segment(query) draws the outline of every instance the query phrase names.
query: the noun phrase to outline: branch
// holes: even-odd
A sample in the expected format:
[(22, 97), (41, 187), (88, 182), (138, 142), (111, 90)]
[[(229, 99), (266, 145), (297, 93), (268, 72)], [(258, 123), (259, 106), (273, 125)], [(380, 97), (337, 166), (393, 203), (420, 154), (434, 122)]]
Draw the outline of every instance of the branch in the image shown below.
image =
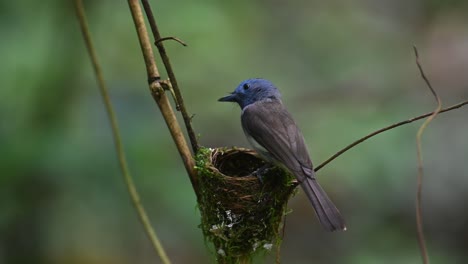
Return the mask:
[(416, 63), (419, 70), (421, 76), (435, 98), (437, 105), (435, 110), (432, 115), (428, 117), (418, 130), (416, 138), (417, 144), (418, 171), (417, 183), (416, 206), (416, 220), (417, 228), (418, 242), (420, 249), (422, 258), (424, 264), (429, 264), (429, 259), (427, 249), (424, 237), (423, 227), (422, 220), (422, 190), (423, 168), (422, 154), (421, 139), (423, 133), (428, 125), (440, 112), (442, 108), (442, 105), (440, 97), (437, 94), (435, 90), (426, 76), (419, 61), (419, 55), (416, 46), (413, 46), (415, 55)]
[[(355, 141), (339, 151), (315, 168), (316, 172), (338, 157), (357, 145), (377, 135), (386, 131), (403, 125), (408, 124), (413, 122), (430, 116), (434, 114), (434, 111), (429, 113), (424, 114), (402, 121), (401, 121), (375, 131)], [(439, 113), (447, 112), (464, 106), (468, 104), (468, 99), (459, 103), (446, 108), (440, 110)]]
[(154, 58), (152, 47), (145, 24), (141, 7), (138, 0), (128, 0), (129, 5), (137, 32), (139, 41), (146, 66), (148, 80), (150, 81), (149, 86), (153, 97), (159, 108), (170, 131), (172, 137), (183, 160), (184, 165), (187, 172), (196, 195), (198, 198), (197, 177), (195, 169), (195, 164), (192, 156), (186, 142), (173, 110), (161, 84), (160, 77)]
[(80, 24), (80, 26), (87, 50), (89, 54), (98, 83), (98, 86), (111, 124), (111, 128), (121, 171), (133, 204), (138, 213), (139, 218), (144, 227), (145, 230), (152, 243), (154, 249), (161, 259), (162, 263), (169, 264), (170, 262), (155, 231), (152, 227), (147, 214), (142, 204), (141, 204), (139, 195), (129, 171), (125, 156), (122, 142), (118, 126), (117, 119), (110, 100), (107, 87), (103, 77), (102, 71), (98, 62), (96, 53), (92, 43), (86, 19), (82, 0), (74, 0), (76, 14)]
[(157, 40), (156, 40), (154, 44), (156, 45), (160, 42), (168, 40), (173, 40), (186, 47), (187, 46), (188, 46), (187, 44), (180, 39), (176, 37), (164, 37), (162, 38), (161, 38)]
[(197, 154), (199, 147), (196, 136), (191, 124), (191, 118), (186, 109), (173, 69), (163, 44), (163, 40), (172, 39), (177, 41), (186, 47), (186, 44), (177, 38), (171, 37), (161, 38), (161, 36), (148, 0), (142, 0), (143, 6), (147, 17), (155, 40), (155, 44), (159, 52), (173, 88), (176, 98), (176, 109), (181, 112), (192, 147), (193, 152)]

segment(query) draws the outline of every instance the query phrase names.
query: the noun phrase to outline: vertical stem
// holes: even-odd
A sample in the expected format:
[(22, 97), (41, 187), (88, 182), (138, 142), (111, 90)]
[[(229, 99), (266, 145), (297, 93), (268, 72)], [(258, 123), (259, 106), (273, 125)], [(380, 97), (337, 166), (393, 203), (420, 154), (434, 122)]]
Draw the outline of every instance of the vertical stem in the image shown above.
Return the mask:
[(147, 76), (150, 83), (150, 87), (153, 97), (159, 108), (170, 131), (172, 137), (183, 160), (184, 165), (192, 184), (194, 190), (198, 198), (198, 192), (195, 167), (194, 161), (177, 120), (175, 114), (163, 89), (159, 81), (160, 77), (154, 58), (151, 44), (145, 24), (141, 7), (138, 0), (128, 0), (129, 5), (137, 32), (147, 71)]
[(435, 90), (432, 86), (429, 80), (426, 76), (424, 72), (421, 64), (419, 60), (419, 56), (418, 51), (416, 46), (413, 46), (414, 51), (417, 65), (419, 71), (422, 78), (433, 95), (437, 103), (436, 109), (434, 111), (431, 116), (426, 119), (420, 127), (417, 133), (416, 138), (417, 148), (418, 170), (417, 182), (416, 205), (416, 218), (418, 241), (423, 261), (424, 264), (429, 264), (429, 258), (426, 245), (423, 228), (422, 217), (422, 197), (423, 171), (422, 149), (421, 142), (421, 138), (426, 128), (433, 119), (441, 112), (442, 108), (442, 103), (440, 98)]
[(111, 128), (118, 157), (120, 167), (129, 193), (134, 206), (138, 213), (139, 218), (152, 244), (154, 249), (164, 264), (170, 264), (169, 259), (156, 233), (152, 227), (146, 212), (140, 200), (140, 198), (134, 183), (129, 171), (125, 156), (122, 142), (118, 126), (117, 119), (110, 100), (107, 87), (103, 77), (102, 71), (98, 62), (96, 53), (92, 43), (91, 38), (87, 24), (82, 0), (75, 0), (74, 2), (77, 15), (82, 33), (93, 67), (98, 82), (98, 86), (111, 124)]
[(155, 44), (157, 47), (167, 72), (175, 94), (177, 103), (177, 110), (180, 109), (187, 131), (191, 144), (193, 152), (195, 153), (198, 151), (199, 147), (195, 133), (191, 125), (191, 118), (187, 112), (177, 81), (176, 77), (173, 70), (168, 56), (162, 41), (157, 41), (161, 39), (161, 36), (158, 28), (148, 0), (142, 0), (143, 6), (148, 19), (155, 40)]

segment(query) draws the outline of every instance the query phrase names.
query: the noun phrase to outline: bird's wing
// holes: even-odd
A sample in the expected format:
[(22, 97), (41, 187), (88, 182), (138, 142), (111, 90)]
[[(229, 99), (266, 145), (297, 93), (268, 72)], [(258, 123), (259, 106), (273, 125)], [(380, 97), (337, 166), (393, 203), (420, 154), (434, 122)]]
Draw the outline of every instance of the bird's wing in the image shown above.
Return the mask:
[[(275, 159), (283, 164), (297, 176), (302, 175), (313, 175), (312, 164), (301, 132), (294, 121), (292, 117), (280, 101), (260, 101), (246, 107), (243, 111), (241, 118), (243, 128), (248, 136), (252, 137), (255, 141), (267, 150)], [(303, 173), (306, 169), (308, 172)]]
[(266, 149), (272, 157), (283, 164), (293, 173), (300, 183), (302, 188), (312, 204), (319, 219), (324, 228), (329, 231), (342, 230), (346, 230), (345, 223), (341, 215), (336, 207), (315, 179), (314, 172), (303, 137), (300, 131), (294, 121), (280, 101), (272, 101), (270, 102), (257, 102), (244, 108), (241, 119), (243, 128), (248, 136), (255, 140), (259, 145)]

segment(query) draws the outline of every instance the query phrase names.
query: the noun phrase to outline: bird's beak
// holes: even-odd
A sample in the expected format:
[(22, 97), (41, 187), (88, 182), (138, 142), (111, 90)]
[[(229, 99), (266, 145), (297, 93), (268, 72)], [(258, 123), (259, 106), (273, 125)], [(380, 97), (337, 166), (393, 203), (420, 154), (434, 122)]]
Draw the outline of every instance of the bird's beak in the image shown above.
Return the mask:
[(223, 97), (217, 100), (220, 102), (237, 102), (237, 94), (235, 93), (231, 93), (230, 95)]

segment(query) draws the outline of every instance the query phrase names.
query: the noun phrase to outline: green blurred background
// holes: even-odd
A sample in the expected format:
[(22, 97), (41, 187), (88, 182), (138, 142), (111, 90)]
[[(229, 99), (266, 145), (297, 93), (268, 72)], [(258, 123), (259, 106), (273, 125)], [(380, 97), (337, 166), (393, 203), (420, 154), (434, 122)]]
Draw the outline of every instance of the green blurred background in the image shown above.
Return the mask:
[[(166, 42), (189, 112), (195, 114), (194, 127), (204, 146), (248, 146), (241, 129), (238, 106), (217, 103), (217, 99), (234, 89), (242, 79), (263, 76), (278, 85), (287, 105), (301, 127), (316, 165), (352, 141), (383, 126), (432, 110), (434, 103), (415, 66), (412, 44), (417, 44), (427, 74), (439, 92), (446, 106), (468, 98), (468, 2), (464, 0), (440, 1), (367, 0), (353, 1), (201, 1), (181, 0), (177, 1), (151, 1), (163, 36), (178, 36), (190, 45), (186, 48), (171, 42)], [(70, 1), (25, 1), (0, 2), (0, 196), (0, 263), (153, 263), (158, 261), (130, 203), (117, 163), (108, 122)], [(416, 169), (415, 134), (419, 123), (392, 130), (356, 147), (320, 171), (319, 180), (347, 219), (349, 231), (330, 235), (321, 229), (307, 200), (301, 192), (291, 200), (282, 250), (282, 261), (288, 263), (420, 263), (416, 236), (414, 208)], [(126, 1), (85, 1), (94, 41), (118, 116), (129, 164), (150, 217), (174, 263), (209, 263), (215, 260), (206, 248), (200, 229), (194, 194), (177, 152), (159, 112), (148, 91), (144, 64)], [(424, 136), (423, 145), (425, 166), (424, 199), (424, 224), (431, 260), (435, 263), (468, 263), (468, 229), (467, 193), (468, 179), (468, 107), (441, 115), (432, 123)], [(270, 255), (265, 262), (274, 262)]]

